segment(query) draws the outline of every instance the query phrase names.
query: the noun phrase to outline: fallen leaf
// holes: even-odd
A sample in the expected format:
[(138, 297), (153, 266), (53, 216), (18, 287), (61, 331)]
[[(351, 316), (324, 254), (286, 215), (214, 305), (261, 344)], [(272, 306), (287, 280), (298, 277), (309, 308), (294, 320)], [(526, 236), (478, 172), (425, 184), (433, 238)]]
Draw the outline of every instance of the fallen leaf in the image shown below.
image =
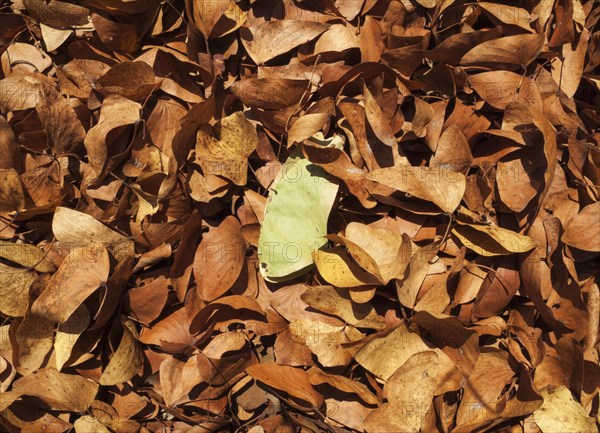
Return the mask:
[[(372, 412), (365, 420), (365, 430), (369, 432), (390, 431), (394, 429), (405, 432), (419, 432), (423, 423), (436, 387), (438, 363), (436, 353), (432, 351), (425, 351), (413, 355), (400, 367), (396, 371), (386, 382), (384, 390), (388, 403)], [(415, 412), (408, 408), (416, 408)]]
[(470, 50), (460, 59), (460, 65), (466, 67), (499, 67), (509, 69), (514, 69), (527, 66), (538, 57), (544, 45), (545, 37), (541, 34), (523, 34), (521, 35), (508, 36), (483, 42)]
[(259, 240), (259, 257), (261, 274), (267, 279), (290, 279), (296, 274), (304, 271), (313, 264), (312, 252), (316, 251), (326, 243), (325, 235), (328, 218), (338, 187), (320, 168), (303, 157), (299, 148), (290, 157), (283, 166), (280, 174), (270, 192)]
[(283, 393), (289, 395), (288, 400), (298, 406), (310, 411), (320, 408), (323, 403), (323, 396), (314, 389), (310, 382), (308, 374), (303, 370), (297, 368), (277, 365), (275, 362), (258, 364), (246, 368), (246, 373), (255, 379), (263, 383), (277, 393)]
[(117, 259), (122, 260), (129, 256), (133, 256), (132, 242), (126, 237), (111, 229), (89, 215), (64, 207), (58, 207), (55, 212), (52, 224), (52, 230), (57, 240), (71, 247), (81, 247), (89, 245), (92, 243), (102, 243)]
[(33, 304), (31, 308), (32, 313), (59, 323), (65, 323), (68, 319), (86, 299), (91, 294), (107, 281), (109, 274), (109, 257), (106, 248), (99, 244), (92, 244), (86, 247), (74, 247), (49, 282), (46, 288)]
[(533, 419), (542, 432), (547, 433), (557, 431), (591, 433), (595, 433), (598, 431), (595, 420), (589, 416), (582, 406), (574, 399), (570, 391), (566, 387), (563, 386), (556, 388), (547, 387), (541, 390), (541, 394), (544, 400), (542, 406), (534, 412)]
[(378, 277), (364, 270), (357, 264), (354, 261), (348, 253), (343, 247), (334, 247), (330, 249), (326, 248), (312, 253), (312, 257), (317, 268), (322, 277), (329, 283), (336, 287), (349, 288), (354, 288), (364, 286), (378, 285), (381, 284)]
[(515, 101), (519, 101), (540, 109), (544, 106), (541, 95), (537, 86), (534, 81), (527, 77), (523, 77), (510, 71), (490, 71), (471, 76), (467, 79), (469, 83), (481, 97), (484, 100), (493, 107), (499, 109), (506, 109), (509, 104)]
[(358, 304), (353, 303), (341, 290), (328, 286), (318, 286), (316, 287), (309, 287), (301, 296), (302, 300), (307, 303), (310, 307), (328, 314), (334, 315), (342, 319), (353, 326), (377, 329), (382, 329), (384, 325), (383, 318), (377, 314), (372, 305), (368, 303)]
[(64, 411), (75, 411), (79, 412), (84, 411), (92, 404), (98, 391), (98, 385), (89, 380), (77, 375), (67, 374), (61, 373), (54, 369), (50, 368), (43, 368), (34, 373), (19, 379), (13, 383), (12, 390), (6, 393), (3, 400), (13, 401), (23, 395), (31, 395), (39, 398), (47, 404), (52, 409)]
[(280, 78), (265, 78), (263, 79), (251, 78), (245, 80), (236, 82), (231, 89), (234, 94), (245, 104), (249, 106), (267, 110), (281, 110), (296, 104), (301, 100), (307, 89), (309, 84), (309, 80), (296, 80)]
[(88, 326), (91, 318), (88, 309), (82, 304), (68, 319), (67, 321), (58, 326), (54, 340), (54, 351), (56, 359), (56, 369), (60, 372), (71, 356), (74, 347), (77, 342), (77, 340)]
[(223, 119), (218, 126), (218, 138), (214, 137), (208, 128), (201, 128), (197, 134), (196, 151), (198, 160), (205, 175), (219, 175), (227, 178), (238, 185), (245, 185), (247, 181), (248, 158), (255, 149), (258, 143), (255, 127), (247, 120), (242, 112), (237, 112)]
[(0, 169), (0, 180), (2, 185), (0, 188), (0, 213), (6, 213), (17, 212), (23, 210), (25, 206), (25, 200), (22, 183), (16, 170), (12, 169)]
[(135, 375), (140, 372), (143, 362), (143, 356), (141, 347), (138, 341), (138, 333), (132, 321), (126, 320), (122, 322), (123, 335), (117, 349), (100, 377), (99, 383), (104, 386), (120, 384), (129, 380)]
[(486, 256), (507, 255), (515, 253), (521, 253), (526, 252), (536, 247), (535, 241), (531, 238), (494, 225), (480, 225), (460, 223), (451, 231), (457, 237), (463, 245), (481, 255)]
[(218, 0), (212, 3), (207, 3), (200, 1), (192, 1), (186, 2), (191, 9), (193, 19), (197, 29), (207, 38), (218, 38), (230, 33), (240, 27), (246, 20), (246, 13), (234, 2), (230, 0)]
[(242, 42), (252, 59), (256, 64), (260, 65), (301, 45), (314, 39), (329, 28), (329, 25), (317, 22), (294, 20), (278, 20), (274, 21), (266, 21), (254, 26), (248, 28), (246, 32), (242, 32)]
[(8, 316), (19, 317), (24, 317), (29, 301), (29, 288), (36, 278), (35, 271), (24, 269), (13, 268), (0, 263), (0, 295), (0, 312)]
[(565, 230), (562, 236), (562, 241), (568, 245), (586, 251), (592, 251), (596, 252), (600, 251), (600, 233), (598, 233), (598, 224), (594, 224), (600, 217), (600, 203), (598, 202), (585, 207), (567, 223)]
[(466, 180), (465, 175), (441, 168), (425, 167), (415, 167), (408, 165), (400, 165), (398, 166), (378, 169), (370, 173), (367, 177), (371, 180), (403, 192), (413, 195), (418, 198), (432, 202), (445, 212), (450, 213), (454, 212), (462, 199), (466, 186)]
[(245, 259), (245, 242), (242, 236), (239, 223), (235, 218), (229, 217), (224, 220), (222, 224), (206, 233), (198, 247), (194, 261), (194, 273), (200, 295), (203, 300), (211, 301), (221, 296), (230, 289), (238, 278), (244, 267)]
[(409, 358), (415, 354), (429, 350), (429, 348), (418, 334), (410, 331), (405, 323), (402, 322), (393, 329), (372, 339), (368, 342), (359, 350), (355, 356), (357, 362), (376, 376), (387, 381)]

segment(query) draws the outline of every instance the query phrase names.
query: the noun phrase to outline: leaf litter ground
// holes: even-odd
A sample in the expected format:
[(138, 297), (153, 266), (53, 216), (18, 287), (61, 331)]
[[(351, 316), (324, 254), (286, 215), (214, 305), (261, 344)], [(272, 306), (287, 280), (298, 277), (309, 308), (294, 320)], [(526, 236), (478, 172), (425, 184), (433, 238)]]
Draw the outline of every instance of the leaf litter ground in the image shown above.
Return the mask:
[(540, 433), (599, 432), (600, 218), (600, 5), (592, 0), (463, 1), (459, 0), (84, 0), (74, 1), (13, 0), (0, 3), (0, 430), (8, 432), (144, 433), (153, 432), (343, 433), (472, 432)]

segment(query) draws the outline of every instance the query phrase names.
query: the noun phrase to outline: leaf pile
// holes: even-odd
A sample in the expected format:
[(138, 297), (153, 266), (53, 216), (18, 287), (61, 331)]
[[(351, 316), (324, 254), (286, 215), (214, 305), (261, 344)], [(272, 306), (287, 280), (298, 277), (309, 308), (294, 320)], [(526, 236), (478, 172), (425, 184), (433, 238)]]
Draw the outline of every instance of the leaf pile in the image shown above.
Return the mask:
[(6, 432), (146, 433), (155, 432), (341, 433), (346, 432), (510, 432), (514, 433), (599, 432), (600, 206), (600, 4), (592, 0), (469, 1), (461, 0), (13, 0), (0, 3), (0, 426)]

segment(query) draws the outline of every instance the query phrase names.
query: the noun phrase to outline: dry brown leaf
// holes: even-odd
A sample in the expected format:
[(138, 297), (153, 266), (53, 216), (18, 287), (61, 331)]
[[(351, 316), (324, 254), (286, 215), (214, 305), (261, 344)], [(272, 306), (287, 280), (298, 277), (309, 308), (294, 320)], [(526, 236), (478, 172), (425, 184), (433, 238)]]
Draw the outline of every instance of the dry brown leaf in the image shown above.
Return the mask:
[(200, 296), (203, 300), (211, 301), (221, 296), (231, 288), (240, 275), (245, 263), (245, 242), (242, 236), (239, 223), (234, 217), (228, 217), (219, 226), (211, 230), (204, 236), (196, 252), (194, 263), (194, 273)]
[(143, 362), (143, 355), (141, 347), (138, 341), (138, 333), (133, 322), (129, 320), (122, 321), (123, 334), (117, 349), (102, 374), (99, 381), (100, 385), (107, 386), (120, 384), (129, 380), (135, 375), (140, 372)]
[(493, 225), (479, 225), (463, 223), (459, 223), (452, 231), (457, 237), (463, 245), (481, 255), (486, 256), (507, 255), (515, 253), (521, 253), (529, 251), (537, 246), (534, 240), (527, 236), (516, 233), (513, 231)]
[(346, 227), (346, 234), (344, 238), (345, 244), (351, 254), (354, 258), (365, 270), (370, 271), (369, 266), (362, 258), (365, 254), (370, 258), (369, 262), (373, 263), (375, 268), (372, 273), (380, 277), (382, 284), (386, 284), (393, 279), (402, 278), (407, 267), (412, 253), (412, 248), (408, 236), (400, 236), (396, 233), (390, 233), (388, 230), (367, 225), (353, 222)]
[(66, 322), (58, 325), (54, 341), (54, 348), (56, 368), (60, 372), (69, 359), (77, 342), (77, 340), (88, 326), (91, 318), (88, 309), (82, 304), (69, 318)]
[(89, 215), (64, 207), (58, 207), (55, 212), (52, 224), (52, 231), (57, 240), (70, 247), (81, 247), (86, 246), (92, 243), (100, 243), (106, 246), (109, 251), (119, 260), (123, 260), (128, 257), (133, 255), (133, 246), (131, 241), (126, 237), (111, 229)]
[(44, 368), (30, 375), (21, 378), (14, 382), (12, 390), (4, 394), (2, 402), (14, 400), (24, 395), (31, 395), (39, 398), (47, 404), (51, 409), (66, 411), (75, 411), (79, 412), (84, 411), (91, 405), (98, 391), (98, 385), (92, 381), (77, 375), (67, 374), (63, 374), (52, 368)]
[[(438, 372), (438, 355), (432, 351), (425, 351), (412, 355), (387, 381), (384, 388), (384, 394), (389, 402), (371, 413), (365, 420), (365, 431), (370, 432), (390, 431), (395, 430), (416, 433), (420, 431), (435, 391)], [(409, 409), (417, 407), (414, 411)]]
[(541, 392), (544, 401), (541, 407), (534, 412), (534, 421), (543, 433), (547, 433), (556, 431), (590, 433), (597, 433), (598, 429), (595, 420), (589, 416), (582, 406), (575, 400), (568, 388), (563, 386), (556, 388), (546, 387)]
[(311, 350), (318, 360), (320, 364), (326, 367), (335, 367), (346, 366), (351, 362), (354, 352), (345, 348), (345, 344), (352, 343), (363, 339), (364, 335), (353, 327), (349, 325), (339, 326), (335, 326), (325, 323), (308, 319), (293, 320), (289, 325), (291, 335), (304, 344)]
[(514, 69), (527, 66), (538, 57), (544, 45), (545, 38), (543, 34), (523, 34), (521, 35), (508, 36), (483, 42), (470, 50), (460, 59), (460, 65), (467, 67), (497, 67), (509, 69)]
[(564, 44), (562, 48), (562, 55), (563, 59), (554, 63), (552, 70), (552, 76), (554, 80), (560, 87), (567, 97), (572, 98), (577, 90), (581, 81), (585, 60), (585, 54), (587, 50), (590, 34), (588, 30), (584, 28), (582, 32), (579, 36), (576, 45), (568, 44)]
[(18, 212), (24, 209), (25, 205), (25, 200), (22, 183), (16, 170), (12, 169), (0, 169), (0, 184), (2, 185), (0, 188), (0, 213), (5, 213)]
[[(480, 354), (475, 367), (468, 378), (468, 382), (465, 388), (464, 405), (460, 406), (457, 412), (457, 431), (471, 431), (478, 427), (486, 425), (496, 418), (502, 403), (500, 396), (503, 389), (515, 373), (509, 366), (507, 362), (507, 355), (503, 352), (492, 351)], [(494, 371), (494, 375), (490, 375), (490, 371)]]
[(445, 39), (434, 48), (425, 53), (427, 58), (439, 63), (445, 63), (451, 65), (458, 65), (461, 58), (470, 50), (474, 47), (486, 41), (498, 38), (501, 34), (501, 27), (498, 26), (494, 28), (454, 34)]
[(333, 248), (316, 251), (312, 254), (314, 262), (321, 276), (329, 283), (336, 287), (350, 288), (381, 284), (378, 277), (364, 270), (358, 265), (353, 260), (343, 247), (334, 247)]
[(28, 13), (35, 19), (48, 26), (56, 28), (70, 27), (76, 25), (84, 25), (88, 23), (89, 9), (75, 4), (54, 0), (49, 3), (38, 0), (23, 0), (23, 4), (27, 9)]
[(197, 134), (196, 152), (199, 163), (205, 175), (217, 175), (226, 177), (238, 185), (245, 185), (247, 181), (248, 157), (256, 149), (258, 142), (255, 127), (247, 120), (242, 112), (236, 112), (230, 116), (222, 118), (217, 128), (217, 137), (213, 136), (209, 128), (201, 128)]
[(320, 132), (328, 122), (330, 115), (329, 113), (309, 113), (302, 116), (295, 121), (288, 132), (288, 147), (294, 144), (298, 144)]
[(4, 79), (0, 80), (0, 89), (2, 89), (0, 96), (0, 111), (4, 112), (22, 110), (35, 107), (40, 100), (43, 89), (45, 85), (54, 85), (54, 81), (41, 74), (35, 73), (24, 73), (20, 74), (12, 74)]
[(466, 180), (465, 175), (441, 168), (425, 167), (415, 167), (408, 165), (400, 165), (394, 167), (378, 169), (370, 173), (367, 177), (371, 180), (412, 195), (421, 199), (432, 202), (445, 212), (450, 213), (454, 212), (459, 205), (466, 188)]
[(342, 180), (346, 185), (352, 194), (354, 194), (365, 208), (373, 208), (376, 204), (375, 200), (371, 198), (368, 190), (369, 182), (364, 171), (355, 166), (348, 155), (340, 149), (333, 147), (319, 147), (306, 144), (303, 148), (304, 153), (311, 162), (320, 166), (328, 173)]
[(16, 317), (23, 317), (27, 309), (29, 301), (29, 289), (32, 283), (36, 280), (36, 276), (35, 272), (31, 270), (15, 268), (0, 264), (0, 312), (5, 315)]
[(261, 65), (270, 60), (314, 39), (329, 28), (329, 25), (317, 22), (293, 20), (278, 20), (274, 21), (266, 21), (254, 26), (248, 28), (246, 32), (242, 31), (242, 42), (252, 59), (257, 65)]
[(402, 322), (393, 329), (372, 339), (359, 350), (355, 356), (357, 362), (376, 376), (384, 380), (388, 380), (409, 358), (415, 354), (422, 352), (427, 351), (429, 348), (418, 334), (410, 331), (404, 321)]
[(8, 46), (7, 50), (2, 54), (1, 59), (2, 67), (6, 76), (22, 73), (42, 72), (50, 66), (52, 62), (50, 57), (35, 46), (30, 44), (15, 42)]
[(265, 78), (263, 79), (251, 78), (245, 80), (236, 82), (231, 88), (232, 92), (245, 104), (249, 106), (267, 110), (280, 110), (296, 104), (301, 100), (307, 89), (309, 84), (309, 80), (296, 80), (280, 78)]
[(189, 358), (186, 362), (180, 361), (174, 358), (167, 358), (161, 363), (160, 368), (161, 391), (166, 404), (171, 407), (184, 402), (189, 399), (188, 394), (192, 391), (193, 387), (210, 379), (209, 373), (212, 367), (209, 359), (204, 355), (198, 354)]
[(36, 300), (31, 307), (32, 313), (59, 323), (65, 323), (87, 297), (107, 282), (110, 266), (108, 253), (105, 247), (100, 244), (91, 244), (86, 247), (76, 247), (71, 250), (40, 296)]
[(443, 131), (436, 146), (435, 153), (430, 162), (430, 167), (438, 167), (463, 173), (469, 168), (473, 161), (470, 147), (464, 135), (457, 125), (451, 125)]
[(533, 30), (529, 24), (535, 20), (526, 9), (509, 5), (486, 2), (481, 2), (477, 5), (485, 10), (485, 11), (496, 19), (503, 23), (520, 27), (528, 31), (533, 32)]
[(186, 2), (191, 9), (193, 19), (197, 29), (207, 38), (218, 38), (230, 33), (240, 27), (246, 20), (246, 14), (233, 0), (217, 0), (208, 4), (202, 1), (188, 0)]
[(585, 207), (567, 223), (565, 230), (562, 236), (562, 241), (568, 245), (586, 251), (600, 252), (600, 227), (597, 223), (600, 219), (600, 201)]
[(36, 106), (36, 110), (43, 126), (48, 139), (49, 144), (55, 153), (59, 156), (72, 153), (82, 144), (86, 136), (86, 132), (68, 101), (64, 98), (53, 88), (45, 87), (40, 101)]
[(303, 370), (293, 367), (281, 366), (273, 362), (258, 364), (246, 368), (246, 373), (258, 381), (263, 383), (275, 392), (281, 394), (289, 396), (288, 401), (306, 410), (311, 411), (320, 408), (323, 403), (323, 396), (314, 389), (310, 382), (308, 373)]
[(89, 130), (84, 140), (84, 144), (88, 154), (90, 165), (94, 170), (97, 177), (100, 177), (103, 173), (110, 154), (109, 147), (113, 140), (117, 140), (126, 131), (128, 126), (135, 124), (140, 118), (140, 105), (132, 101), (122, 98), (112, 99), (112, 104), (105, 104), (100, 116), (99, 123)]
[(40, 27), (46, 50), (50, 52), (57, 50), (73, 33), (73, 30), (68, 29), (66, 30), (56, 29), (40, 23)]
[(515, 101), (519, 101), (541, 110), (543, 106), (542, 98), (537, 85), (531, 79), (509, 71), (491, 71), (469, 76), (468, 81), (469, 85), (480, 95), (482, 99), (493, 107), (499, 109), (506, 109), (508, 105)]
[(366, 117), (370, 126), (379, 140), (388, 146), (393, 147), (397, 143), (392, 130), (384, 116), (381, 108), (376, 101), (370, 91), (365, 85), (363, 90), (364, 94), (364, 100)]
[(328, 314), (335, 315), (351, 325), (362, 328), (382, 329), (384, 325), (383, 318), (377, 314), (372, 305), (368, 303), (356, 304), (349, 299), (349, 295), (341, 290), (328, 286), (317, 286), (315, 287), (309, 287), (301, 296), (302, 300), (307, 303), (310, 307)]

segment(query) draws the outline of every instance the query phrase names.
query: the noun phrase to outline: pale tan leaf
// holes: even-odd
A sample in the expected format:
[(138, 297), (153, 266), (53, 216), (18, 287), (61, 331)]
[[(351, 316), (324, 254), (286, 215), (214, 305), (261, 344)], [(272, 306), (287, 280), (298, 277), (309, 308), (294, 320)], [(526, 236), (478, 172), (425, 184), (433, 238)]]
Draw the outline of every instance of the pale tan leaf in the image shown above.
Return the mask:
[(86, 247), (75, 247), (64, 260), (61, 266), (52, 277), (46, 288), (33, 304), (31, 308), (33, 313), (59, 323), (65, 323), (71, 315), (86, 299), (91, 294), (107, 281), (109, 273), (109, 257), (106, 248), (100, 244), (92, 244)]

